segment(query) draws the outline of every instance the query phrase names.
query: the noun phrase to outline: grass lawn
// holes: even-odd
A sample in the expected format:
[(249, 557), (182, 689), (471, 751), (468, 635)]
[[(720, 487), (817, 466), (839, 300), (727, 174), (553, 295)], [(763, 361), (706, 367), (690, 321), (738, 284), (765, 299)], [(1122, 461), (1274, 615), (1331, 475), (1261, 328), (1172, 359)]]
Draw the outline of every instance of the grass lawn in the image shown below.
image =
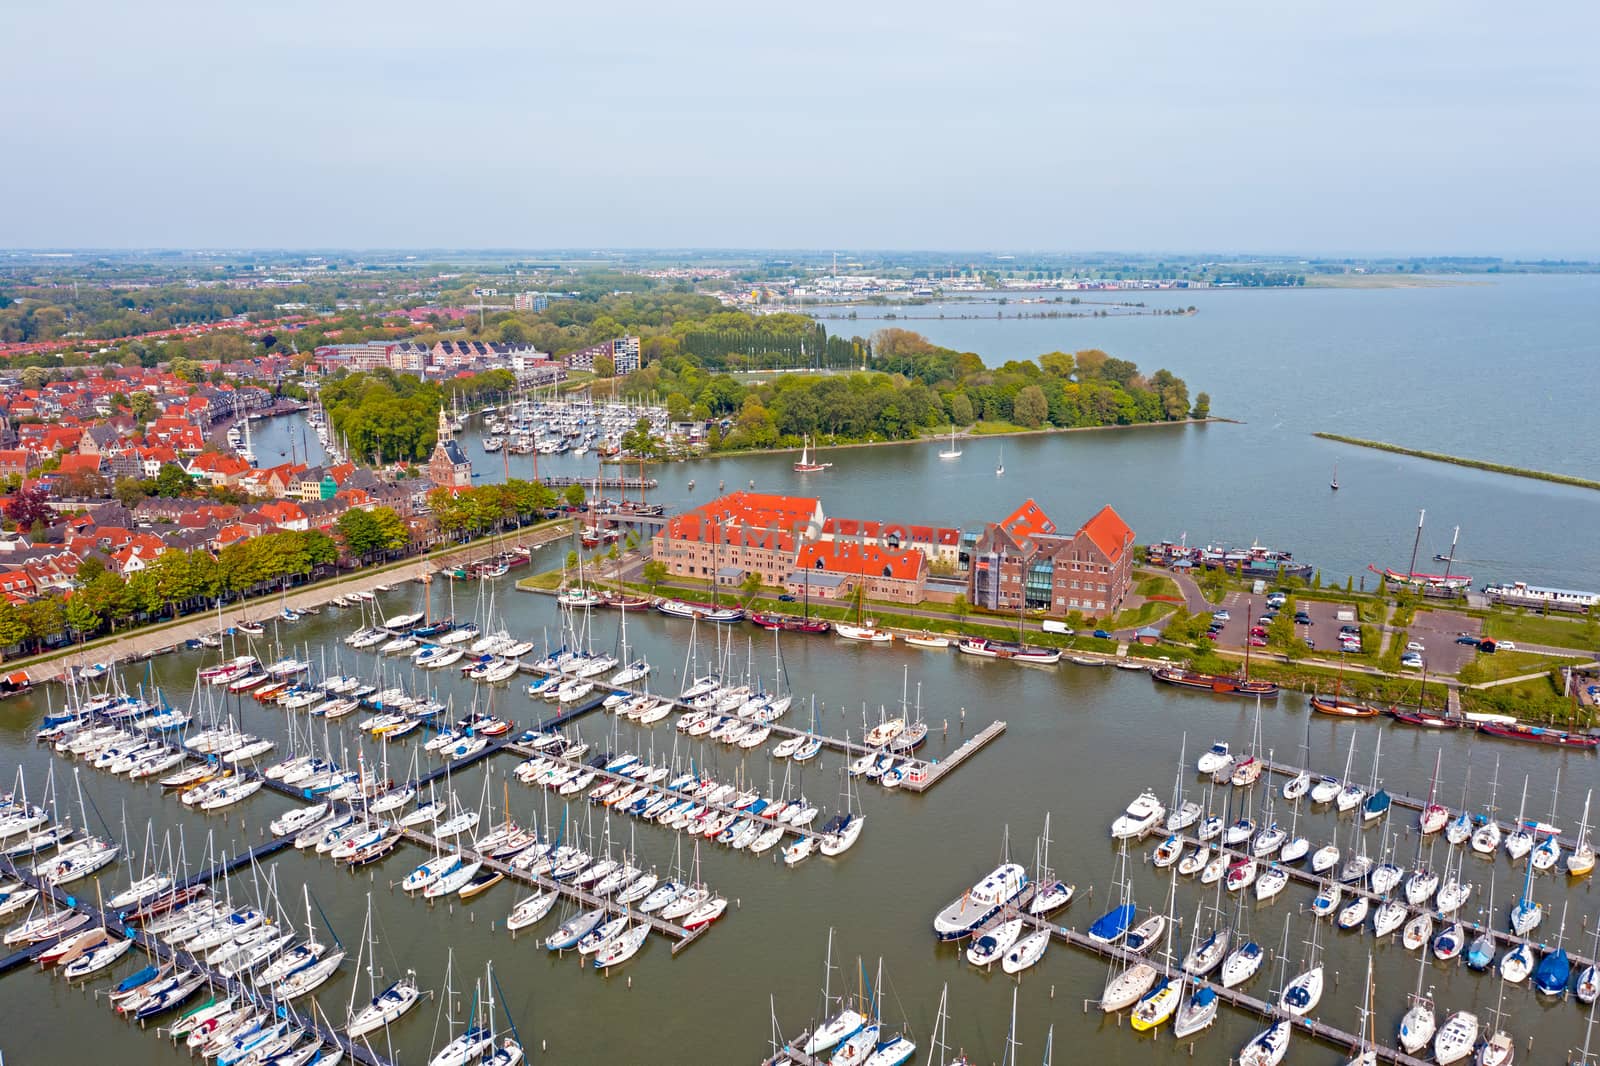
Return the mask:
[(1460, 691), (1463, 709), (1472, 712), (1511, 714), (1529, 721), (1552, 723), (1563, 726), (1587, 726), (1593, 724), (1592, 714), (1585, 709), (1577, 721), (1571, 719), (1571, 705), (1557, 690), (1550, 678), (1544, 677), (1483, 690), (1465, 688)]
[(1472, 682), (1489, 681), (1547, 671), (1577, 660), (1573, 658), (1552, 656), (1520, 651), (1501, 651), (1490, 654), (1479, 653), (1465, 673)]
[(1101, 623), (1099, 627), (1108, 631), (1144, 627), (1174, 612), (1179, 605), (1170, 602), (1154, 601), (1147, 601), (1131, 611), (1124, 611)]
[(1485, 617), (1483, 627), (1484, 634), (1495, 638), (1561, 647), (1596, 650), (1600, 648), (1600, 625), (1585, 620), (1533, 614), (1523, 615), (1496, 612)]
[(980, 436), (984, 435), (1009, 434), (1032, 432), (1031, 428), (1013, 423), (1002, 421), (990, 421), (978, 420), (969, 431), (974, 435)]
[(562, 571), (553, 570), (520, 579), (516, 582), (516, 587), (520, 589), (541, 590), (554, 590), (559, 587), (562, 579)]
[(1182, 594), (1174, 580), (1166, 575), (1156, 574), (1141, 579), (1135, 587), (1136, 594), (1147, 598), (1161, 596), (1180, 598)]

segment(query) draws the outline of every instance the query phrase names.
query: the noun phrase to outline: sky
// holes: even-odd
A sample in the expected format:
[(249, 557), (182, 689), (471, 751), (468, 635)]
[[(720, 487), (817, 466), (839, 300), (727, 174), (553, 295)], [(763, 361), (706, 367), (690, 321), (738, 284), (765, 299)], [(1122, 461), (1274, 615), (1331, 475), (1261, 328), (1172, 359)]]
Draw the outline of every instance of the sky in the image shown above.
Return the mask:
[(1600, 258), (1599, 4), (1561, 0), (1528, 8), (1466, 0), (1085, 3), (730, 3), (536, 2), (412, 3), (407, 0), (275, 0), (269, 3), (97, 0), (0, 4), (4, 163), (0, 167), (0, 247), (527, 248), (708, 247), (1495, 255)]

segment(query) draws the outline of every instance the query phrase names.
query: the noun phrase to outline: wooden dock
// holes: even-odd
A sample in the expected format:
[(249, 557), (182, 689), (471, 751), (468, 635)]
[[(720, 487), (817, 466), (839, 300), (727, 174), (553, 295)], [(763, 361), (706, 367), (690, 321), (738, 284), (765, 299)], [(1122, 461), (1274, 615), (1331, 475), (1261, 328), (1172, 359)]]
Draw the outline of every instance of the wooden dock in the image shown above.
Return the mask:
[[(205, 965), (203, 960), (137, 928), (124, 925), (117, 916), (104, 911), (90, 901), (73, 896), (54, 886), (47, 886), (29, 872), (4, 859), (0, 859), (0, 865), (14, 877), (52, 897), (57, 907), (74, 909), (89, 916), (101, 926), (134, 939), (140, 951), (163, 963), (172, 962), (180, 969), (205, 976), (208, 987), (223, 990), (242, 1003), (248, 1003), (272, 1010), (321, 1039), (324, 1044), (341, 1048), (349, 1059), (364, 1066), (391, 1066), (388, 1060), (381, 1057), (366, 1043), (351, 1040), (342, 1032), (318, 1021), (315, 1012), (308, 1018), (289, 1003), (268, 1002), (260, 991), (238, 979), (226, 977)], [(30, 947), (36, 954), (48, 945), (42, 944)]]
[[(712, 925), (706, 925), (692, 931), (653, 915), (642, 914), (631, 906), (617, 903), (612, 899), (598, 896), (582, 888), (540, 875), (536, 875), (462, 847), (459, 853), (502, 874), (508, 879), (542, 891), (554, 891), (590, 910), (599, 909), (615, 915), (630, 915), (633, 920), (648, 923), (652, 930), (673, 939), (671, 953), (675, 956), (680, 950), (699, 938)], [(415, 828), (401, 830), (405, 839), (436, 854), (447, 853), (458, 850), (454, 842), (441, 841)]]
[[(641, 785), (656, 797), (668, 797), (704, 806), (723, 814), (732, 814), (740, 818), (754, 818), (767, 824), (769, 828), (778, 824), (757, 814), (752, 814), (721, 803), (709, 804), (686, 793), (669, 789), (663, 784), (646, 784), (624, 774), (615, 773), (580, 762), (538, 752), (531, 748), (519, 745), (508, 745), (508, 749), (527, 758), (545, 758), (559, 763), (570, 769), (593, 772), (600, 779), (630, 785)], [(786, 826), (786, 831), (797, 836), (820, 839), (824, 835), (807, 827)]]
[(995, 720), (964, 742), (944, 759), (925, 762), (920, 775), (914, 772), (902, 783), (901, 787), (917, 793), (925, 792), (950, 772), (1005, 731), (1008, 725), (1002, 720)]

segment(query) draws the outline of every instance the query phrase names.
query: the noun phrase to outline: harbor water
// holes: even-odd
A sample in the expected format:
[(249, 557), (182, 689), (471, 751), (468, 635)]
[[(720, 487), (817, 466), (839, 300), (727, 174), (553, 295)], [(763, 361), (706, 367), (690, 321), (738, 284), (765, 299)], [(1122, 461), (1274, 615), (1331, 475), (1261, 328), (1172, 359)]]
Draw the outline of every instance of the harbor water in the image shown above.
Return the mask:
[[(769, 995), (790, 1037), (816, 1016), (828, 930), (835, 930), (833, 991), (856, 986), (859, 957), (871, 982), (882, 956), (885, 1025), (907, 1028), (925, 1047), (943, 983), (950, 984), (951, 1040), (980, 1063), (1001, 1059), (1012, 980), (972, 969), (954, 946), (934, 942), (931, 916), (997, 863), (1008, 827), (1011, 857), (1032, 868), (1033, 840), (1052, 812), (1051, 863), (1080, 893), (1060, 922), (1082, 929), (1108, 907), (1117, 854), (1107, 834), (1110, 821), (1145, 786), (1169, 800), (1185, 735), (1189, 760), (1180, 777), (1189, 796), (1206, 800), (1193, 760), (1215, 738), (1248, 745), (1256, 709), (1247, 701), (1165, 690), (1138, 672), (1076, 666), (1024, 667), (944, 653), (859, 646), (830, 637), (783, 638), (781, 678), (798, 696), (785, 722), (806, 725), (813, 693), (820, 732), (854, 736), (906, 693), (932, 727), (925, 754), (936, 759), (994, 718), (1006, 721), (1006, 733), (922, 796), (858, 784), (866, 828), (857, 846), (838, 859), (813, 858), (791, 871), (772, 852), (759, 859), (702, 842), (702, 877), (733, 904), (707, 934), (674, 959), (660, 938), (609, 977), (539, 944), (556, 917), (513, 941), (499, 926), (522, 891), (506, 882), (467, 904), (429, 906), (389, 887), (425, 856), (411, 846), (355, 876), (316, 856), (290, 851), (232, 880), (233, 898), (252, 898), (271, 871), (288, 915), (302, 923), (304, 883), (353, 952), (371, 893), (384, 976), (414, 968), (424, 987), (439, 989), (453, 949), (460, 1017), (472, 1008), (471, 983), (491, 958), (512, 1016), (537, 1062), (752, 1062), (761, 1057), (769, 1036)], [(1485, 807), (1497, 757), (1500, 814), (1514, 817), (1525, 774), (1529, 779), (1528, 817), (1549, 818), (1555, 771), (1563, 771), (1556, 823), (1573, 833), (1596, 760), (1464, 735), (1432, 735), (1395, 725), (1311, 719), (1309, 745), (1314, 767), (1342, 775), (1350, 738), (1357, 738), (1351, 778), (1366, 784), (1381, 736), (1380, 782), (1393, 792), (1427, 795), (1436, 753), (1444, 753), (1440, 800), (1455, 807), (1470, 763), (1472, 806)], [(1082, 1002), (1099, 997), (1106, 964), (1059, 943), (1020, 982), (1018, 1022), (1023, 1061), (1039, 1061), (1047, 1026), (1073, 1061), (1124, 1063), (1183, 1053), (1165, 1032), (1152, 1044)], [(107, 1052), (139, 1066), (177, 1060), (155, 1035), (128, 1029), (96, 1000), (53, 976), (24, 971), (3, 978), (7, 1024), (0, 1042), (10, 1060), (26, 1062), (38, 1047), (76, 1062)], [(152, 785), (133, 785), (85, 767), (78, 774), (93, 823), (142, 841), (151, 818), (160, 844), (181, 834), (190, 859), (255, 842), (288, 801), (264, 792), (222, 815), (193, 814)], [(1389, 1041), (1418, 975), (1417, 957), (1393, 943), (1322, 929), (1330, 983), (1317, 1014), (1352, 1031), (1369, 949), (1377, 965), (1377, 1033)], [(338, 642), (360, 620), (332, 609), (262, 637), (264, 659), (292, 649), (327, 670), (432, 687), (461, 714), (488, 694), (450, 670), (431, 675)], [(680, 736), (669, 721), (640, 728), (596, 711), (574, 727), (599, 749), (629, 750), (763, 788), (792, 770), (762, 749), (747, 753)], [(606, 818), (580, 799), (564, 803), (506, 779), (516, 759), (500, 754), (451, 782), (466, 805), (509, 797), (513, 816), (552, 832), (605, 834)], [(512, 631), (541, 643), (561, 625), (553, 598), (514, 592), (509, 579), (433, 587), (432, 609), (481, 619), (491, 606)], [(53, 764), (63, 804), (78, 808), (71, 765), (31, 741), (32, 730), (56, 688), (0, 705), (0, 756), (24, 770), (34, 795)], [(1546, 1002), (1525, 986), (1507, 990), (1512, 1030), (1544, 1062), (1581, 1040), (1583, 1013), (1574, 1001)], [(1565, 907), (1567, 948), (1588, 955), (1600, 900), (1592, 885), (1540, 874), (1533, 890), (1549, 914), (1539, 936), (1554, 939)], [(1245, 904), (1248, 933), (1275, 953), (1291, 916), (1289, 977), (1297, 971), (1311, 927), (1309, 889), (1292, 885), (1270, 904)], [(656, 665), (655, 689), (675, 692), (686, 666), (691, 625), (651, 613), (629, 620), (629, 640)], [(129, 686), (158, 687), (172, 704), (190, 706), (195, 669), (220, 653), (177, 652), (124, 672)], [(1443, 1011), (1494, 1007), (1497, 981), (1430, 960), (1423, 975)], [(1261, 709), (1262, 750), (1293, 763), (1307, 739), (1308, 710), (1289, 694)], [(612, 815), (611, 841), (664, 873), (674, 860), (676, 833)], [(1500, 925), (1522, 879), (1503, 856), (1466, 862), (1476, 889), (1464, 917), (1486, 907), (1491, 878)], [(422, 1063), (446, 1040), (430, 1002), (391, 1030), (398, 1062)], [(1225, 1063), (1260, 1025), (1226, 1008), (1217, 1026), (1195, 1039), (1196, 1061)], [(772, 636), (743, 626), (728, 633), (737, 671), (752, 665), (770, 688), (777, 670)], [(824, 753), (791, 782), (828, 813), (840, 805), (839, 757)], [(227, 699), (245, 729), (286, 742), (287, 724), (305, 717), (234, 695)], [(1129, 853), (1136, 902), (1164, 907), (1167, 879), (1144, 861), (1153, 840)], [(551, 711), (516, 685), (495, 691), (492, 708), (526, 727)], [(1334, 836), (1348, 850), (1357, 836), (1353, 818), (1318, 811), (1299, 824), (1317, 846)], [(1396, 808), (1387, 823), (1396, 863), (1408, 868), (1416, 853), (1415, 816)], [(368, 983), (351, 963), (315, 997), (337, 1023), (354, 982)], [(423, 608), (423, 587), (408, 583), (378, 597), (386, 614)], [(386, 752), (391, 777), (407, 778), (423, 738), (415, 733)], [(1197, 903), (1213, 895), (1191, 881), (1179, 884), (1176, 908), (1188, 937)], [(602, 611), (591, 623), (596, 646), (615, 646), (619, 615)], [(1343, 1062), (1335, 1050), (1297, 1039), (1295, 1062)], [(326, 727), (335, 745), (358, 750), (357, 715)], [(1284, 980), (1275, 960), (1246, 989), (1264, 998)], [(1374, 856), (1384, 848), (1384, 822), (1359, 834)], [(109, 893), (127, 884), (127, 865), (101, 875)], [(712, 655), (715, 633), (698, 632), (699, 655)], [(1439, 842), (1430, 858), (1442, 873), (1447, 846)], [(385, 757), (368, 739), (365, 759)], [(1267, 790), (1256, 786), (1256, 818)]]

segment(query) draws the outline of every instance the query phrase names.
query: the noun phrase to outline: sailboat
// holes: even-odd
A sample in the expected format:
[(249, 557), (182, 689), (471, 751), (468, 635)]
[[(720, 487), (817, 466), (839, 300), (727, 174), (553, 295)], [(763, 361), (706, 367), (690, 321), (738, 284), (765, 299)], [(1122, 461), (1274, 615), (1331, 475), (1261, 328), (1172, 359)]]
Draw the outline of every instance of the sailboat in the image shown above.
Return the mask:
[(1005, 473), (1005, 469), (1003, 453), (1003, 445), (1000, 450), (999, 458), (996, 469), (996, 477), (1003, 477)]
[(956, 443), (955, 430), (954, 424), (952, 422), (949, 447), (939, 452), (938, 457), (942, 460), (951, 460), (960, 458), (963, 453)]
[(830, 995), (831, 955), (833, 931), (830, 927), (827, 950), (822, 1005), (826, 1019), (814, 1029), (801, 1048), (807, 1055), (816, 1056), (853, 1035), (863, 1027), (865, 1020), (862, 1015), (841, 998), (839, 1011), (828, 1015), (834, 1001)]
[(1358, 1029), (1359, 1040), (1355, 1055), (1346, 1061), (1345, 1066), (1377, 1066), (1376, 1034), (1373, 1024), (1374, 1014), (1374, 998), (1373, 960), (1369, 950), (1365, 992), (1359, 1011), (1361, 1020)]
[(1592, 789), (1586, 795), (1584, 811), (1576, 844), (1566, 858), (1565, 866), (1569, 876), (1580, 877), (1588, 875), (1594, 868), (1596, 856), (1594, 848), (1589, 839), (1589, 826), (1588, 821)]
[(809, 437), (803, 435), (802, 457), (793, 464), (793, 469), (797, 472), (805, 473), (820, 472), (832, 467), (831, 463), (816, 461), (812, 461), (809, 454)]
[(1330, 484), (1330, 488), (1333, 492), (1339, 490), (1340, 486), (1337, 474), (1337, 464), (1334, 464), (1333, 472)]
[(1428, 997), (1423, 995), (1423, 980), (1426, 973), (1427, 955), (1424, 951), (1419, 958), (1419, 971), (1416, 991), (1409, 997), (1411, 1004), (1401, 1021), (1398, 1031), (1398, 1040), (1402, 1048), (1409, 1054), (1414, 1055), (1429, 1043), (1433, 1037), (1437, 1024), (1431, 993)]

